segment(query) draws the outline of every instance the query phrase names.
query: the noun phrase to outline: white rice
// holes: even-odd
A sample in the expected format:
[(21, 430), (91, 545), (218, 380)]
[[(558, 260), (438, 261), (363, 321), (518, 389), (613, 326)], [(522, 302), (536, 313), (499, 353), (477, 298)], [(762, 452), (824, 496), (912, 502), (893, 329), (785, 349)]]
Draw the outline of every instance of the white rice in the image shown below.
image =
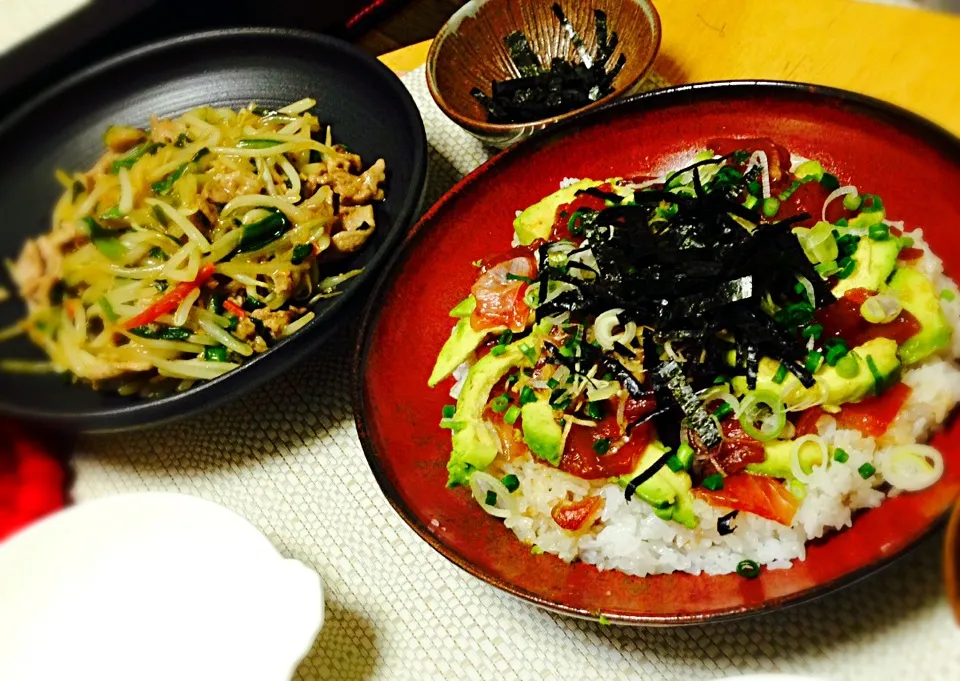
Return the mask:
[[(578, 559), (602, 569), (615, 569), (638, 576), (676, 571), (713, 574), (733, 572), (740, 561), (748, 558), (771, 569), (789, 568), (794, 560), (804, 560), (806, 542), (851, 525), (856, 511), (880, 505), (885, 497), (879, 472), (865, 481), (857, 470), (867, 462), (879, 470), (878, 459), (885, 447), (927, 440), (960, 400), (960, 370), (955, 362), (960, 354), (960, 295), (953, 301), (942, 300), (943, 309), (954, 328), (953, 346), (904, 372), (902, 379), (913, 391), (887, 433), (877, 441), (851, 430), (837, 429), (835, 419), (824, 418), (818, 423), (820, 434), (831, 448), (842, 447), (850, 456), (843, 464), (830, 459), (827, 466), (815, 468), (791, 528), (748, 513), (740, 513), (734, 522), (736, 531), (723, 537), (716, 531), (717, 520), (729, 511), (712, 507), (699, 499), (694, 503), (700, 526), (692, 530), (680, 524), (660, 519), (649, 505), (638, 499), (627, 503), (620, 486), (604, 481), (585, 481), (527, 457), (505, 463), (498, 460), (491, 469), (494, 474), (514, 473), (521, 482), (516, 494), (519, 512), (503, 521), (522, 541), (568, 561)], [(581, 499), (589, 494), (600, 495), (606, 502), (599, 521), (582, 535), (564, 531), (552, 520), (551, 511), (559, 501)], [(942, 272), (942, 261), (930, 252), (920, 229), (908, 233), (925, 255), (913, 264), (933, 282), (938, 291), (947, 289), (957, 294), (957, 286)], [(455, 376), (465, 374), (466, 365)]]

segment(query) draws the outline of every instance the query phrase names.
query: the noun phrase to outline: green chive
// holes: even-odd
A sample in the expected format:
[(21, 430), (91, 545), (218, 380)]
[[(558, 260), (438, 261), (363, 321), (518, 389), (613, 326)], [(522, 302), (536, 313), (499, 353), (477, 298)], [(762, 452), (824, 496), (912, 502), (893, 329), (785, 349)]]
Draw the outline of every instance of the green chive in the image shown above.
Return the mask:
[(596, 420), (603, 418), (603, 406), (601, 402), (589, 402), (586, 407), (586, 413), (589, 418)]
[(547, 385), (552, 391), (552, 389), (556, 389), (559, 385), (559, 381), (553, 378), (552, 378), (547, 381)]
[(506, 489), (511, 493), (515, 492), (519, 488), (520, 484), (519, 480), (517, 476), (513, 474), (509, 474), (500, 479)]
[(242, 308), (247, 311), (253, 311), (265, 307), (264, 303), (248, 295), (245, 298)]
[(666, 466), (672, 471), (676, 473), (685, 470), (685, 467), (683, 463), (677, 455), (672, 455), (666, 462)]
[(293, 249), (291, 259), (291, 264), (296, 265), (302, 264), (313, 252), (313, 246), (310, 244), (298, 244)]
[(880, 373), (871, 355), (867, 355), (866, 362), (869, 369), (874, 380), (875, 393), (878, 395), (882, 394), (883, 390), (883, 377)]
[(171, 173), (163, 179), (152, 184), (151, 187), (152, 191), (156, 194), (166, 195), (170, 192), (174, 184), (184, 173), (188, 169), (188, 164), (182, 164)]
[(611, 443), (609, 438), (601, 438), (594, 441), (593, 446), (593, 450), (598, 454), (605, 454), (610, 450)]
[(945, 289), (940, 292), (940, 298), (949, 302), (956, 300), (956, 295), (952, 290)]
[(529, 284), (533, 284), (534, 280), (528, 277), (521, 275), (517, 275), (509, 272), (505, 275), (507, 280), (516, 281), (520, 281)]
[(536, 364), (538, 358), (538, 354), (535, 348), (528, 344), (524, 343), (519, 346), (519, 348), (522, 353), (527, 359), (531, 364)]
[(845, 342), (841, 339), (835, 339), (840, 342), (833, 345), (827, 350), (825, 357), (826, 363), (830, 366), (836, 366), (840, 359), (841, 359), (848, 354), (849, 350)]
[(736, 568), (737, 574), (742, 577), (749, 579), (754, 579), (760, 575), (761, 569), (758, 563), (752, 560), (747, 559), (739, 562)]
[(207, 346), (204, 350), (204, 359), (207, 361), (222, 362), (226, 362), (228, 358), (227, 349), (223, 346)]
[(847, 219), (846, 218), (842, 218), (835, 223), (838, 226), (843, 227), (847, 227), (849, 223)]
[(890, 232), (889, 227), (885, 224), (881, 223), (872, 225), (868, 228), (868, 235), (871, 240), (878, 241), (884, 241), (890, 239)]
[(494, 398), (491, 402), (491, 409), (496, 413), (504, 413), (510, 407), (510, 397), (504, 394)]
[(456, 411), (456, 405), (445, 405), (442, 410), (442, 414), (443, 418), (454, 418)]
[(820, 324), (813, 324), (809, 326), (804, 328), (801, 333), (802, 337), (807, 338), (812, 338), (816, 340), (820, 338), (825, 328)]
[(762, 193), (762, 187), (759, 181), (754, 180), (749, 182), (747, 186), (749, 193), (755, 197), (759, 197)]
[(235, 315), (227, 315), (228, 325), (225, 330), (232, 332), (236, 330), (238, 326), (239, 322), (239, 318)]
[(733, 408), (729, 403), (724, 402), (715, 410), (714, 410), (713, 414), (716, 418), (721, 420), (729, 415), (733, 413)]
[(804, 366), (808, 372), (815, 373), (820, 366), (823, 359), (823, 354), (818, 351), (812, 351), (807, 354)]
[(865, 481), (875, 474), (876, 470), (872, 464), (868, 463), (865, 463), (858, 468), (859, 474)]
[(490, 506), (496, 506), (497, 502), (497, 493), (491, 490), (488, 490), (485, 497), (485, 505)]
[(508, 376), (507, 381), (507, 386), (512, 386), (518, 382), (520, 377), (519, 373), (515, 373)]
[(856, 194), (848, 194), (843, 197), (842, 204), (844, 208), (850, 211), (855, 211), (860, 208), (862, 201), (861, 197)]
[(531, 547), (530, 552), (533, 555), (541, 555), (544, 553), (544, 549), (539, 546), (535, 545)]
[(498, 345), (493, 347), (490, 354), (495, 357), (499, 357), (505, 354), (507, 350), (506, 346)]
[(744, 207), (750, 210), (755, 209), (759, 203), (759, 199), (755, 196), (749, 193), (743, 203)]
[(846, 463), (849, 459), (849, 455), (846, 451), (841, 448), (835, 448), (833, 459), (839, 463)]
[(199, 150), (196, 153), (192, 158), (191, 162), (195, 163), (205, 156), (211, 152), (207, 147), (204, 147)]
[(585, 230), (583, 222), (583, 215), (588, 211), (585, 209), (579, 209), (571, 215), (568, 221), (568, 230), (572, 236), (579, 236), (583, 235)]
[(529, 386), (524, 386), (520, 393), (519, 400), (519, 404), (521, 407), (531, 403), (536, 402), (537, 398), (535, 393), (533, 389)]
[(864, 194), (862, 197), (862, 203), (861, 208), (862, 212), (879, 212), (884, 210), (884, 206), (882, 201), (879, 196), (872, 194)]
[(815, 271), (822, 277), (826, 278), (834, 274), (840, 270), (835, 260), (832, 260), (825, 263), (822, 263), (814, 266)]
[(514, 405), (508, 408), (504, 415), (504, 421), (510, 425), (514, 425), (519, 418), (521, 414), (520, 408)]
[(788, 373), (788, 369), (785, 365), (781, 363), (778, 368), (778, 369), (773, 378), (774, 383), (778, 384), (782, 384), (787, 377)]
[(279, 145), (283, 143), (281, 141), (268, 139), (241, 139), (236, 144), (237, 148), (256, 149), (261, 149)]
[(108, 321), (113, 322), (117, 322), (118, 316), (107, 298), (103, 295), (98, 302), (101, 310)]
[(713, 491), (723, 490), (724, 484), (723, 474), (718, 473), (707, 476), (702, 482), (702, 486), (707, 489)]
[(838, 251), (841, 256), (849, 256), (856, 252), (860, 239), (860, 237), (854, 234), (848, 234), (837, 238)]
[(773, 196), (763, 200), (762, 211), (767, 218), (772, 218), (776, 216), (780, 206), (780, 201)]
[(602, 626), (610, 626), (611, 624), (610, 620), (604, 615), (601, 613), (599, 616), (598, 620), (598, 624)]

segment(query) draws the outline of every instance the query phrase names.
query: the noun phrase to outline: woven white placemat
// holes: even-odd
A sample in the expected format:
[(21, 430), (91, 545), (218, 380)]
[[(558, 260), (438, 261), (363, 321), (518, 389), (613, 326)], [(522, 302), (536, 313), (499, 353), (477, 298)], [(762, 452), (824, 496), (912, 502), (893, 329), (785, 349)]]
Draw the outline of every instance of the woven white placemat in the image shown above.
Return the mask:
[[(327, 585), (328, 620), (297, 678), (346, 681), (446, 679), (492, 681), (516, 679), (692, 681), (760, 671), (806, 673), (829, 679), (885, 681), (960, 679), (960, 629), (951, 620), (940, 579), (940, 534), (898, 564), (857, 585), (808, 605), (756, 618), (674, 630), (605, 627), (552, 615), (506, 596), (462, 572), (428, 547), (399, 519), (382, 496), (362, 454), (352, 420), (350, 360), (356, 328), (350, 325), (321, 347), (304, 365), (226, 407), (187, 421), (135, 433), (82, 438), (77, 450), (75, 498), (80, 501), (121, 492), (148, 490), (178, 491), (206, 498), (237, 511), (265, 532), (281, 551), (316, 568)], [(486, 149), (447, 120), (430, 99), (420, 69), (403, 77), (423, 113), (431, 149), (430, 201), (488, 157)]]

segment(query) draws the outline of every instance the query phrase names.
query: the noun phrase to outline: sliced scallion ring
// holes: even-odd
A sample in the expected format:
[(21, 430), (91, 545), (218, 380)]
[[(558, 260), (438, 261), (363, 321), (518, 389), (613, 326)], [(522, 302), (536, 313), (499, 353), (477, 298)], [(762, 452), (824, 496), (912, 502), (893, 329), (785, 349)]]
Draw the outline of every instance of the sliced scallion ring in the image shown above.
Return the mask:
[[(777, 394), (768, 390), (754, 390), (746, 393), (740, 403), (738, 417), (745, 432), (752, 437), (760, 441), (767, 441), (776, 438), (783, 430), (786, 420), (786, 411), (783, 403)], [(758, 428), (757, 422), (761, 424)]]
[(861, 316), (868, 322), (875, 324), (889, 323), (896, 319), (900, 314), (902, 310), (902, 305), (898, 299), (892, 296), (884, 294), (879, 294), (866, 299), (860, 307)]
[(804, 470), (800, 460), (800, 450), (808, 443), (813, 444), (819, 448), (821, 455), (819, 466), (827, 466), (829, 461), (829, 453), (828, 448), (823, 438), (818, 435), (809, 434), (796, 439), (793, 443), (790, 456), (790, 462), (791, 472), (796, 479), (804, 483), (808, 483), (812, 477)]
[(944, 470), (943, 458), (939, 451), (927, 445), (916, 444), (893, 447), (883, 452), (879, 458), (879, 467), (884, 479), (894, 487), (907, 491), (916, 491), (924, 489), (932, 485), (940, 479)]
[[(473, 496), (484, 511), (495, 517), (506, 518), (517, 513), (517, 501), (511, 494), (502, 481), (490, 474), (482, 471), (474, 471), (471, 475), (469, 484)], [(490, 491), (495, 494), (496, 503), (492, 505), (486, 504)]]

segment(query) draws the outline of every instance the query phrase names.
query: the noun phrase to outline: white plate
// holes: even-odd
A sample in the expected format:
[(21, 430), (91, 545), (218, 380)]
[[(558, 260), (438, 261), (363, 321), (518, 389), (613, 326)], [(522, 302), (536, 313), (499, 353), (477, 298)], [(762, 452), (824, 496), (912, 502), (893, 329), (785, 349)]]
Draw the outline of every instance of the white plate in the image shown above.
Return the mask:
[(184, 495), (152, 493), (122, 495), (82, 504), (60, 512), (0, 544), (0, 678), (4, 681), (48, 681), (52, 679), (97, 679), (101, 681), (176, 681), (227, 679), (234, 681), (287, 681), (300, 661), (306, 655), (323, 623), (323, 589), (318, 575), (298, 561), (284, 559), (263, 535), (239, 515), (212, 503)]

